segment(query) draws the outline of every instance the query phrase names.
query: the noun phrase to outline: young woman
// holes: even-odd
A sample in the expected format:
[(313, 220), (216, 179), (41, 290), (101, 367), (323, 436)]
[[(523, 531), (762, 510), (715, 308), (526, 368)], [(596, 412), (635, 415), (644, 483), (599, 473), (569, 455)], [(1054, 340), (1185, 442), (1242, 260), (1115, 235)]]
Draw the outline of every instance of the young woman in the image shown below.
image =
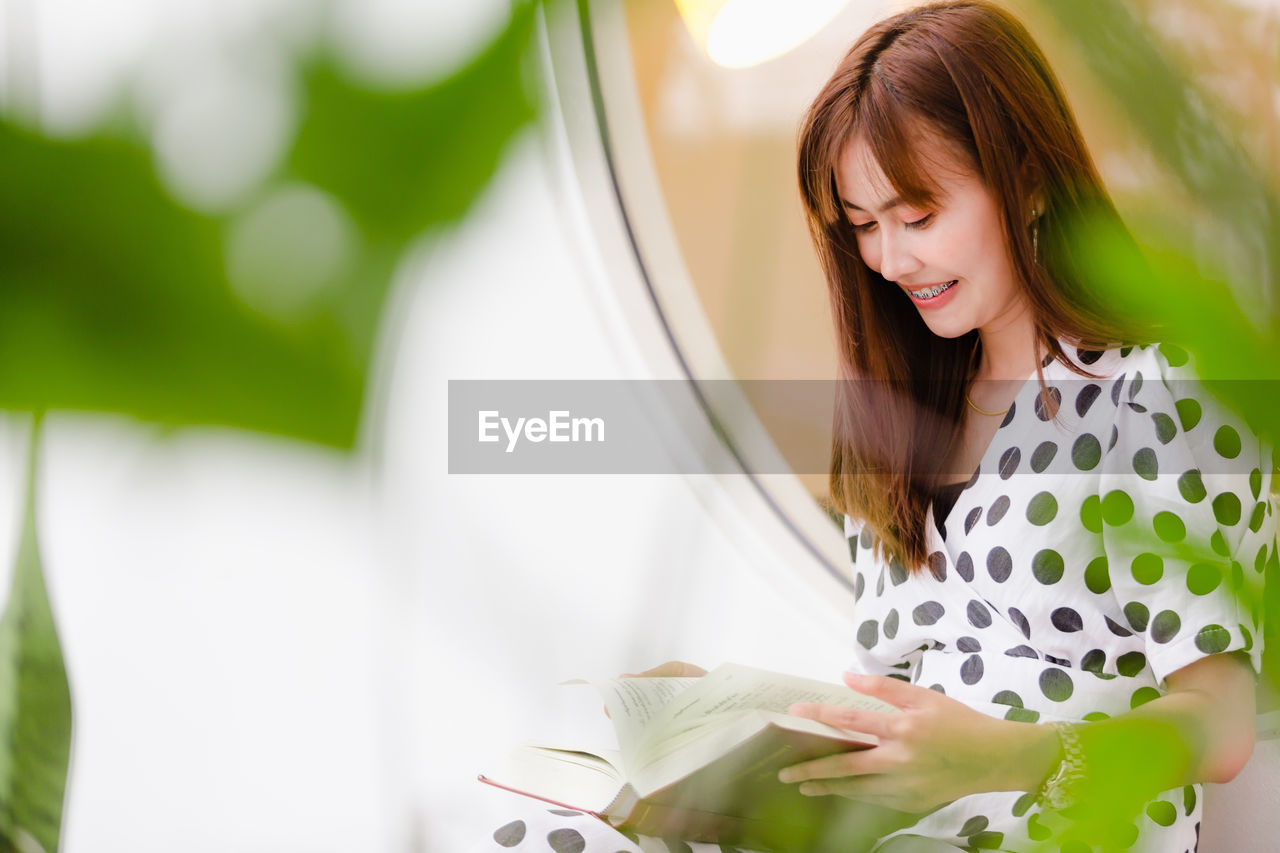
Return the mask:
[[(985, 0), (953, 0), (910, 10), (876, 25), (858, 40), (811, 106), (799, 136), (799, 181), (808, 219), (829, 286), (842, 373), (830, 485), (833, 504), (845, 514), (858, 602), (854, 687), (902, 710), (889, 715), (799, 704), (791, 712), (880, 737), (879, 746), (793, 766), (781, 775), (807, 795), (847, 797), (925, 815), (874, 849), (1195, 850), (1203, 781), (1229, 781), (1253, 751), (1255, 674), (1261, 653), (1259, 589), (1264, 568), (1276, 559), (1268, 449), (1196, 384), (1190, 357), (1132, 318), (1115, 317), (1073, 254), (1073, 226), (1125, 234), (1053, 74), (1026, 30), (1006, 12)], [(622, 836), (595, 836), (590, 849), (634, 849)]]
[[(1073, 227), (1125, 235), (1053, 74), (1023, 26), (993, 3), (962, 0), (918, 8), (883, 22), (861, 37), (812, 105), (800, 135), (799, 176), (805, 208), (830, 289), (842, 375), (831, 481), (832, 501), (846, 514), (859, 600), (857, 687), (905, 710), (888, 718), (807, 705), (792, 712), (881, 736), (881, 747), (797, 766), (785, 775), (813, 795), (843, 795), (917, 812), (945, 804), (907, 831), (964, 846), (1030, 849), (1047, 838), (1164, 851), (1196, 848), (1201, 781), (1225, 782), (1239, 771), (1253, 751), (1254, 671), (1261, 654), (1258, 586), (1275, 549), (1268, 450), (1197, 385), (1188, 354), (1170, 345), (1147, 345), (1153, 332), (1132, 319), (1113, 317), (1073, 257)], [(1059, 812), (1074, 801), (1076, 816), (1138, 815), (1110, 826), (1074, 825)], [(1164, 791), (1140, 808), (1116, 800)]]

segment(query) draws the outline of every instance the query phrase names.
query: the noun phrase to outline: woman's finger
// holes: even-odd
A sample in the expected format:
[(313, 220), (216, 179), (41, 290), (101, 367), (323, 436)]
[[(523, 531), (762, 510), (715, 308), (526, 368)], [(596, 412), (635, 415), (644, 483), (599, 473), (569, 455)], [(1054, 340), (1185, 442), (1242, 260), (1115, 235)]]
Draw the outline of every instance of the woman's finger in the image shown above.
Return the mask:
[(833, 727), (861, 734), (869, 734), (881, 739), (891, 737), (900, 714), (871, 711), (817, 703), (802, 702), (793, 704), (788, 710), (792, 715), (809, 718)]
[(838, 753), (790, 766), (780, 771), (779, 780), (786, 783), (793, 783), (819, 779), (837, 779), (862, 776), (883, 772), (886, 768), (885, 760), (876, 748)]
[(897, 797), (886, 784), (887, 777), (875, 775), (836, 779), (823, 779), (802, 782), (798, 787), (799, 792), (806, 796), (821, 796), (836, 795), (878, 804), (884, 804), (891, 801), (896, 801)]
[(707, 674), (706, 670), (696, 665), (682, 661), (669, 661), (637, 674), (628, 673), (621, 676), (623, 678), (646, 677), (701, 677)]
[(920, 707), (936, 701), (940, 694), (932, 690), (891, 677), (876, 675), (864, 675), (847, 672), (843, 674), (845, 683), (857, 692), (876, 698), (902, 709)]

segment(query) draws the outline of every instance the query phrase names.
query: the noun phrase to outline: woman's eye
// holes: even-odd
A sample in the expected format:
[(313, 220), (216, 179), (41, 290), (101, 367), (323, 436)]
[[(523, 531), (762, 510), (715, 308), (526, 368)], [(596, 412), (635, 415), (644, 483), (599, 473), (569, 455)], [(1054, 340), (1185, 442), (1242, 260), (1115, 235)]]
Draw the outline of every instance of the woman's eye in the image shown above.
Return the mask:
[(878, 224), (874, 221), (863, 223), (851, 223), (855, 232), (865, 233), (873, 229)]
[(934, 218), (934, 214), (930, 213), (916, 220), (905, 223), (906, 227), (914, 229), (926, 228)]

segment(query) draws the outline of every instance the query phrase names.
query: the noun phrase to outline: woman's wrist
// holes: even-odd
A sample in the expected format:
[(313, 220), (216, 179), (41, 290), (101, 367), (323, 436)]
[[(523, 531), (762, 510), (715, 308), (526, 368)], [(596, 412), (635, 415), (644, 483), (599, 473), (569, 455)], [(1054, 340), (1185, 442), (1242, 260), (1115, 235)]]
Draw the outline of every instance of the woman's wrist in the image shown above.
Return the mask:
[(1059, 737), (1052, 726), (1012, 721), (999, 721), (1002, 727), (1000, 747), (992, 751), (994, 778), (991, 778), (988, 790), (1037, 792), (1063, 758)]

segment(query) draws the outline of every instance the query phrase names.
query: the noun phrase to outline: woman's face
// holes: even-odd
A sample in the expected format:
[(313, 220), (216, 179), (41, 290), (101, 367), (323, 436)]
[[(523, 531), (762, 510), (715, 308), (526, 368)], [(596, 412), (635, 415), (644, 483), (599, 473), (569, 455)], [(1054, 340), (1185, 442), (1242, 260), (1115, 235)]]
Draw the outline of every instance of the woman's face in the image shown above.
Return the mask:
[(939, 192), (931, 208), (913, 207), (900, 200), (864, 140), (856, 139), (845, 148), (837, 165), (836, 183), (865, 264), (903, 291), (903, 298), (910, 298), (932, 332), (940, 337), (953, 338), (979, 328), (991, 333), (1014, 321), (1026, 309), (1025, 295), (1014, 273), (997, 200), (980, 179), (961, 159), (937, 141), (923, 154), (938, 167), (931, 177)]

